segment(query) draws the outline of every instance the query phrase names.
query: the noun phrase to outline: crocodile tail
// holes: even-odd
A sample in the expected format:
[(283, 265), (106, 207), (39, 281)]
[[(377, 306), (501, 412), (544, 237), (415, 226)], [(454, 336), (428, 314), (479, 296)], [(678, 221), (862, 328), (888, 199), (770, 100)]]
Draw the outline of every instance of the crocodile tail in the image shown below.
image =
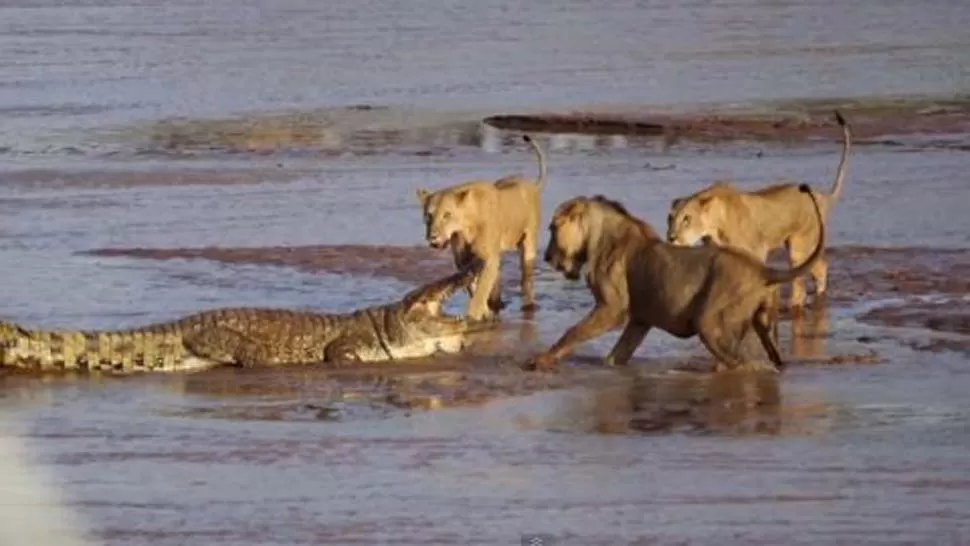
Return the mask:
[(545, 155), (540, 146), (528, 135), (523, 135), (523, 140), (530, 145), (537, 159), (538, 167), (538, 175), (536, 179), (536, 184), (540, 190), (543, 188), (547, 179), (547, 167)]
[(840, 160), (834, 181), (829, 193), (830, 198), (833, 202), (839, 199), (841, 193), (847, 165), (847, 161), (851, 146), (852, 135), (850, 126), (839, 111), (837, 109), (834, 113), (837, 122), (842, 129), (843, 137), (843, 145)]
[(819, 229), (819, 234), (817, 244), (812, 254), (801, 264), (791, 269), (783, 271), (763, 266), (768, 286), (789, 282), (807, 273), (810, 269), (822, 255), (825, 244), (825, 225), (822, 217), (822, 213), (816, 196), (810, 187), (806, 184), (800, 184), (799, 190), (809, 195), (813, 204), (817, 217)]

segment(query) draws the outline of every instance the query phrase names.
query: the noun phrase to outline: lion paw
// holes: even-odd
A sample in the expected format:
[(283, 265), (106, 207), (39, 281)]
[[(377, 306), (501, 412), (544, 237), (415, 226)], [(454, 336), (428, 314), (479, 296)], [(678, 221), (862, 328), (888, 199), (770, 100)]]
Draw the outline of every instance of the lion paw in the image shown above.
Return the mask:
[(535, 356), (529, 359), (522, 365), (522, 369), (528, 371), (550, 371), (556, 367), (556, 359), (547, 353), (546, 353)]

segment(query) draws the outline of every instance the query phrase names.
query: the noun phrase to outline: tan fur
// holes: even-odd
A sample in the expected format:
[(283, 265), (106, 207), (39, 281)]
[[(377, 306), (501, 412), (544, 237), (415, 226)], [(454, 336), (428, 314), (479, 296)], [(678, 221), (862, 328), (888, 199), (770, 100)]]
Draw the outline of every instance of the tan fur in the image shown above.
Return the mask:
[[(824, 248), (824, 227), (820, 229), (818, 242), (810, 258), (797, 267), (786, 271), (772, 269), (745, 252), (712, 244), (701, 246), (680, 246), (664, 242), (648, 224), (630, 215), (620, 204), (600, 196), (573, 198), (557, 207), (549, 228), (551, 236), (544, 260), (569, 279), (578, 280), (583, 266), (587, 267), (586, 282), (595, 299), (595, 306), (586, 317), (570, 328), (550, 349), (527, 362), (526, 368), (549, 368), (579, 345), (626, 323), (626, 327), (605, 361), (610, 365), (625, 365), (651, 328), (658, 328), (680, 338), (698, 336), (721, 367), (736, 368), (744, 364), (739, 349), (749, 329), (753, 327), (770, 359), (780, 370), (784, 365), (768, 330), (766, 310), (774, 284), (790, 281), (809, 270), (821, 256)], [(801, 189), (814, 200), (814, 194), (806, 184)]]
[[(802, 261), (811, 253), (818, 236), (818, 222), (812, 204), (794, 183), (773, 185), (751, 192), (744, 192), (721, 180), (690, 196), (673, 199), (667, 223), (667, 241), (681, 245), (693, 245), (705, 235), (721, 246), (730, 246), (747, 251), (763, 262), (767, 260), (769, 252), (783, 246), (788, 249), (790, 266)], [(844, 139), (840, 162), (830, 192), (813, 192), (822, 212), (822, 222), (826, 222), (830, 212), (841, 193), (851, 141), (851, 128), (837, 110), (835, 116), (843, 131)], [(827, 261), (823, 256), (810, 271), (815, 284), (817, 297), (824, 295), (827, 288)], [(806, 297), (804, 279), (796, 279), (792, 284), (790, 306), (797, 314), (804, 305)], [(780, 304), (780, 294), (775, 298)]]
[[(776, 285), (771, 288), (769, 297), (762, 311), (763, 315), (760, 319), (767, 326), (772, 338), (772, 340), (776, 347), (780, 346), (779, 328), (781, 303), (779, 287)], [(746, 252), (745, 250), (722, 243), (716, 242), (712, 236), (706, 235), (701, 238), (702, 245), (711, 246), (721, 246), (734, 249), (742, 252)]]
[(533, 148), (538, 164), (538, 177), (534, 181), (520, 175), (508, 176), (495, 181), (475, 180), (433, 192), (418, 188), (417, 195), (422, 208), (428, 244), (436, 248), (451, 247), (455, 264), (458, 268), (481, 267), (479, 276), (469, 289), (470, 299), (467, 312), (469, 318), (475, 320), (485, 319), (502, 308), (500, 271), (501, 254), (515, 250), (519, 251), (524, 311), (536, 310), (533, 273), (538, 242), (537, 238), (541, 213), (541, 192), (546, 179), (546, 163), (542, 149), (526, 134), (523, 139)]

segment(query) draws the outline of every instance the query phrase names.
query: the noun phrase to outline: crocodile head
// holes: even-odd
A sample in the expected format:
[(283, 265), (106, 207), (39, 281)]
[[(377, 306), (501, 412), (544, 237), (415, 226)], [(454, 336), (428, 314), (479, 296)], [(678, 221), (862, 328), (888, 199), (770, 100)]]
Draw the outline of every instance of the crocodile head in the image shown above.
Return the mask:
[(468, 286), (477, 274), (474, 270), (466, 270), (426, 284), (408, 293), (397, 303), (385, 308), (385, 312), (373, 315), (374, 319), (382, 323), (375, 325), (382, 344), (380, 349), (393, 359), (416, 358), (442, 353), (459, 353), (471, 343), (470, 334), (493, 327), (493, 320), (473, 321), (461, 316), (445, 313), (444, 304), (458, 291)]

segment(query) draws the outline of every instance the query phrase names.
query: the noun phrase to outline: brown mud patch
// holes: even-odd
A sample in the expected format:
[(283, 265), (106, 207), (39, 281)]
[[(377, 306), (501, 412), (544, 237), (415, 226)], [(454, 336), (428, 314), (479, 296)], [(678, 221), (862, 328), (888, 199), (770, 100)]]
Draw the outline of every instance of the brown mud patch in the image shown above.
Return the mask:
[(921, 328), (944, 332), (949, 332), (970, 336), (970, 306), (965, 302), (932, 302), (910, 299), (905, 304), (875, 309), (864, 314), (861, 319), (868, 322), (897, 326)]
[[(590, 111), (493, 115), (484, 119), (484, 123), (505, 130), (563, 133), (633, 135), (640, 136), (662, 136), (668, 146), (681, 139), (702, 142), (741, 140), (796, 142), (814, 140), (841, 140), (841, 131), (833, 118), (833, 109), (840, 109), (850, 123), (856, 142), (890, 136), (945, 134), (961, 134), (970, 132), (970, 101), (962, 97), (950, 99), (896, 99), (793, 101), (746, 108), (711, 108), (687, 112), (654, 112), (649, 109)], [(880, 141), (875, 144), (894, 144), (894, 141)], [(964, 148), (970, 151), (970, 143)]]
[(940, 294), (946, 296), (960, 297), (970, 292), (970, 249), (948, 249), (913, 247), (900, 247), (886, 248), (862, 246), (839, 246), (827, 249), (826, 253), (830, 260), (829, 283), (831, 290), (830, 298), (845, 301)]
[[(829, 261), (829, 295), (825, 299), (829, 305), (846, 306), (869, 300), (901, 300), (867, 311), (857, 317), (861, 322), (877, 326), (906, 327), (969, 336), (965, 339), (930, 339), (904, 342), (915, 350), (970, 352), (970, 301), (965, 296), (970, 293), (970, 249), (940, 249), (913, 247), (884, 248), (860, 246), (840, 246), (826, 250)], [(792, 319), (793, 334), (805, 319), (795, 319), (785, 312)], [(816, 342), (801, 337), (792, 343), (810, 345)], [(869, 359), (861, 354), (862, 363), (867, 363)], [(787, 296), (787, 286), (782, 292)]]

